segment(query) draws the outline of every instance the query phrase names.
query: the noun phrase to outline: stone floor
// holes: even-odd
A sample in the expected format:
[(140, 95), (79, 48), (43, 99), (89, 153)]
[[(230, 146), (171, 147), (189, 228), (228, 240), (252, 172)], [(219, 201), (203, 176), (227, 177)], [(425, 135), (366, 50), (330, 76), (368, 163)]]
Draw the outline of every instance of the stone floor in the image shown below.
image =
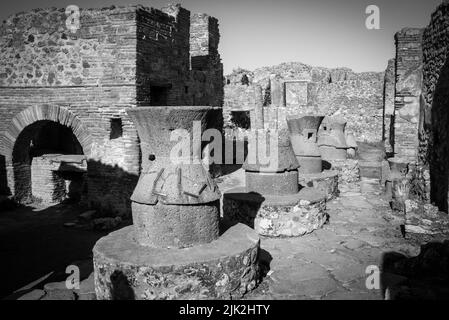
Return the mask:
[[(329, 221), (323, 228), (303, 237), (295, 238), (261, 238), (262, 258), (269, 263), (269, 272), (262, 285), (247, 298), (254, 299), (383, 299), (383, 292), (379, 289), (367, 289), (365, 283), (368, 276), (366, 268), (373, 265), (381, 269), (384, 256), (395, 251), (412, 257), (419, 253), (419, 245), (417, 241), (403, 237), (399, 226), (392, 215), (388, 202), (383, 198), (378, 179), (363, 179), (360, 183), (340, 186), (340, 197), (327, 203)], [(219, 186), (223, 192), (230, 188), (243, 183), (243, 172), (238, 171), (221, 180)]]
[[(401, 276), (390, 274), (382, 274), (380, 288), (368, 289), (366, 283), (368, 275), (366, 271), (369, 266), (376, 266), (381, 270), (387, 256), (401, 254), (409, 257), (419, 255), (420, 244), (431, 239), (404, 238), (387, 202), (383, 197), (378, 180), (372, 179), (364, 179), (359, 183), (348, 185), (340, 185), (341, 196), (327, 203), (329, 221), (323, 228), (303, 237), (295, 238), (261, 238), (261, 260), (267, 268), (267, 274), (259, 287), (245, 298), (250, 299), (349, 299), (384, 299), (384, 293), (382, 289), (392, 283), (402, 280)], [(56, 283), (49, 284), (27, 293), (20, 299), (94, 299), (93, 292), (92, 276), (82, 282), (81, 292), (66, 292)], [(219, 187), (222, 192), (244, 183), (244, 174), (241, 169), (218, 179)]]

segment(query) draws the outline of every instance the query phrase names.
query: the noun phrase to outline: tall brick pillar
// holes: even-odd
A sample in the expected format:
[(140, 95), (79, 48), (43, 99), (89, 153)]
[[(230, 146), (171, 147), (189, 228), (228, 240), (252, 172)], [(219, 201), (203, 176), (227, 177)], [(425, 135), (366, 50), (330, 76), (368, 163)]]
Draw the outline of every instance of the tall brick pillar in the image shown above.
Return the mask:
[(396, 52), (395, 72), (396, 76), (394, 111), (394, 116), (395, 120), (394, 129), (394, 148), (395, 156), (403, 158), (411, 162), (415, 162), (417, 158), (417, 152), (419, 144), (418, 135), (420, 97), (422, 89), (422, 43), (423, 29), (415, 28), (406, 28), (395, 34)]

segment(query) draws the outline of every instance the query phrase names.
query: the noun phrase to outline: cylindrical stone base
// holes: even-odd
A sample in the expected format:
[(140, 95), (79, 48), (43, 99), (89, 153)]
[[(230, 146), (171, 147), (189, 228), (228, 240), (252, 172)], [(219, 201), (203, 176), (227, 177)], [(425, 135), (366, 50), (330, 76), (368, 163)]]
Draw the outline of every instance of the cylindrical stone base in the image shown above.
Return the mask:
[(298, 192), (298, 173), (295, 169), (294, 171), (288, 171), (280, 173), (275, 173), (255, 172), (245, 171), (246, 183), (246, 192), (252, 192), (262, 194), (273, 194), (277, 195), (294, 194)]
[(326, 204), (325, 206), (326, 199), (324, 194), (317, 190), (310, 188), (305, 188), (295, 195), (281, 196), (272, 196), (252, 194), (245, 193), (245, 189), (241, 187), (230, 190), (223, 195), (223, 212), (225, 220), (231, 222), (241, 222), (253, 227), (258, 234), (270, 237), (295, 237), (304, 235), (322, 227), (327, 222)]
[(220, 208), (219, 200), (213, 202), (204, 204), (182, 205), (166, 205), (159, 202), (155, 205), (149, 205), (132, 202), (132, 215), (136, 241), (140, 244), (144, 246), (167, 248), (180, 248), (187, 247), (198, 244), (207, 243), (217, 239), (219, 234), (219, 222)]
[(319, 173), (322, 171), (322, 161), (321, 157), (297, 156), (299, 155), (296, 156), (298, 162), (300, 166), (298, 169), (299, 174), (300, 173), (304, 173), (308, 174)]
[(310, 187), (318, 190), (325, 194), (327, 200), (331, 200), (339, 196), (338, 181), (338, 172), (336, 171), (327, 170), (316, 174), (299, 174), (299, 185), (303, 188)]
[(165, 249), (140, 246), (134, 239), (134, 229), (130, 226), (109, 234), (98, 241), (93, 249), (94, 259), (94, 278), (96, 295), (98, 300), (165, 300), (182, 299), (187, 300), (210, 299), (235, 299), (241, 297), (256, 286), (260, 276), (258, 258), (260, 241), (255, 231), (241, 223), (230, 228), (218, 239), (210, 243), (182, 249)]

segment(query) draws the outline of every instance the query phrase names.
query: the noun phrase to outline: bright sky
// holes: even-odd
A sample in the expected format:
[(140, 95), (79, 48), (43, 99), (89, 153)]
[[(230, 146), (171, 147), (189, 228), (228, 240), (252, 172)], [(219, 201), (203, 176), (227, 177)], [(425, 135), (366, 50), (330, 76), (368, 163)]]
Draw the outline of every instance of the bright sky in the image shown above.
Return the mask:
[[(220, 50), (226, 74), (238, 67), (250, 69), (287, 62), (296, 61), (316, 66), (331, 67), (348, 67), (358, 71), (385, 71), (387, 60), (394, 57), (394, 33), (405, 27), (425, 27), (430, 20), (430, 15), (442, 0), (275, 0), (155, 0), (151, 1), (139, 0), (50, 0), (15, 0), (0, 2), (0, 10), (2, 19), (14, 13), (40, 7), (65, 7), (70, 4), (77, 4), (80, 8), (95, 7), (103, 7), (113, 5), (136, 4), (160, 8), (169, 2), (181, 3), (184, 7), (192, 12), (203, 12), (219, 18), (221, 35)], [(365, 26), (366, 17), (365, 10), (368, 5), (377, 5), (380, 9), (380, 30), (368, 30)]]

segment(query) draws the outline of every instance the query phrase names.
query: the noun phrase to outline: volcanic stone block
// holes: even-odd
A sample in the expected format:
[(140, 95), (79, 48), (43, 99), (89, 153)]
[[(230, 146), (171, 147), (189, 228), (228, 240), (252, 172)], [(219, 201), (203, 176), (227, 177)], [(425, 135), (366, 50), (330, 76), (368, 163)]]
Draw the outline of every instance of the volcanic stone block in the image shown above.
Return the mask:
[(347, 122), (344, 119), (328, 117), (324, 120), (323, 125), (322, 124), (323, 130), (319, 133), (318, 143), (322, 159), (327, 161), (332, 160), (345, 160), (347, 157), (347, 150), (349, 147), (346, 142), (345, 130)]
[(249, 192), (264, 194), (280, 195), (289, 194), (293, 191), (294, 193), (298, 192), (298, 182), (297, 178), (298, 174), (297, 171), (287, 171), (280, 173), (275, 173), (253, 172), (249, 171), (245, 172), (246, 182), (246, 191)]
[(311, 188), (305, 188), (295, 195), (277, 196), (262, 195), (251, 193), (245, 193), (244, 188), (235, 188), (224, 194), (223, 203), (224, 220), (244, 223), (254, 228), (258, 234), (271, 237), (289, 237), (302, 236), (322, 227), (327, 222), (327, 214), (325, 208), (326, 196), (319, 191)]
[(137, 231), (135, 238), (137, 242), (144, 246), (165, 247), (185, 247), (210, 242), (217, 238), (219, 231), (218, 223), (220, 214), (219, 209), (219, 200), (213, 202), (199, 205), (170, 205), (170, 206), (158, 204), (151, 206), (134, 202), (132, 204), (133, 224)]
[(256, 232), (243, 224), (239, 224), (230, 228), (218, 239), (212, 242), (188, 248), (173, 248), (169, 249), (141, 246), (134, 240), (135, 232), (131, 226), (112, 233), (98, 241), (93, 249), (94, 257), (95, 284), (97, 299), (102, 300), (134, 300), (211, 299), (231, 299), (240, 298), (248, 291), (255, 287), (259, 278), (259, 268), (258, 259), (260, 242)]

